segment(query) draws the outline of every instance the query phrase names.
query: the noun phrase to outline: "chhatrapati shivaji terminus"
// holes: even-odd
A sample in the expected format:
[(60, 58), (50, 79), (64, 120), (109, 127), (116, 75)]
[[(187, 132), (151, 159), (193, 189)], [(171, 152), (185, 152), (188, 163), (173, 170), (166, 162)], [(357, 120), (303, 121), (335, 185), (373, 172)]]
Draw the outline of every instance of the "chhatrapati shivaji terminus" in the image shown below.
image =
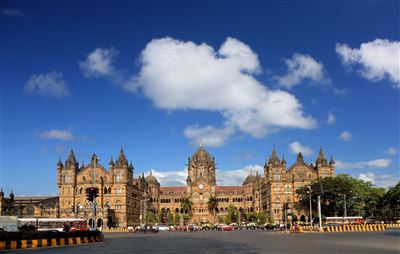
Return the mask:
[[(155, 214), (165, 214), (169, 212), (188, 216), (188, 222), (200, 224), (207, 223), (214, 223), (217, 217), (227, 215), (229, 206), (232, 205), (239, 213), (254, 212), (265, 212), (277, 222), (284, 222), (284, 206), (288, 208), (288, 213), (294, 213), (300, 220), (305, 222), (309, 220), (309, 212), (302, 209), (298, 210), (294, 205), (297, 201), (296, 189), (309, 184), (314, 180), (321, 177), (334, 176), (334, 167), (335, 163), (332, 158), (328, 162), (321, 147), (315, 163), (305, 164), (301, 151), (297, 156), (297, 160), (291, 165), (287, 166), (285, 159), (278, 157), (275, 147), (265, 163), (263, 172), (250, 172), (241, 185), (233, 186), (225, 186), (217, 185), (216, 180), (217, 172), (215, 158), (201, 145), (196, 152), (188, 159), (186, 186), (161, 186), (151, 171), (147, 176), (141, 175), (135, 176), (132, 162), (128, 163), (122, 148), (116, 161), (111, 159), (107, 168), (100, 164), (95, 154), (91, 157), (91, 162), (86, 165), (79, 165), (72, 150), (64, 165), (60, 160), (57, 165), (57, 181), (59, 189), (59, 217), (78, 217), (89, 220), (96, 218), (96, 224), (112, 227), (126, 227), (139, 224), (140, 210), (145, 205), (147, 211), (151, 211)], [(91, 204), (86, 197), (86, 189), (93, 186), (99, 189), (96, 214), (93, 214)], [(208, 202), (212, 197), (217, 200), (218, 206), (210, 210)], [(181, 204), (186, 199), (191, 204), (186, 207)], [(71, 206), (76, 208), (75, 213), (71, 211)], [(141, 203), (144, 199), (145, 204)]]

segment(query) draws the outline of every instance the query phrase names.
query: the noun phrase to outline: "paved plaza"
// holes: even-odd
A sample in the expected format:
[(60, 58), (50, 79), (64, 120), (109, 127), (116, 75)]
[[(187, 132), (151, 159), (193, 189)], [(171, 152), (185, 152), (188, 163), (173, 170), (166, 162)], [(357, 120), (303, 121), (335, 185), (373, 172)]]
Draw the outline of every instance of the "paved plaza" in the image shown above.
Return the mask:
[(25, 253), (172, 253), (187, 253), (191, 254), (200, 253), (304, 253), (310, 254), (317, 253), (338, 253), (342, 254), (349, 253), (377, 253), (381, 254), (388, 253), (400, 253), (400, 231), (372, 232), (354, 232), (332, 233), (322, 233), (288, 234), (269, 231), (234, 231), (230, 232), (210, 231), (201, 231), (197, 232), (166, 232), (141, 234), (125, 233), (111, 233), (105, 234), (105, 241), (100, 243), (77, 246), (60, 247), (31, 250), (8, 251), (7, 253), (20, 253), (21, 251)]

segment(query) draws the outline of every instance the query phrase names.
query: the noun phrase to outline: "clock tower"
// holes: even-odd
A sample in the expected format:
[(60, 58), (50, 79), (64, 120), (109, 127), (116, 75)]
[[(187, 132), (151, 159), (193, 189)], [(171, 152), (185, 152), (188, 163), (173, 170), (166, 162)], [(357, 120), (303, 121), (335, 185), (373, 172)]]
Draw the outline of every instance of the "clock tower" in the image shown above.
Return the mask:
[(206, 221), (210, 221), (210, 217), (211, 215), (208, 208), (208, 201), (211, 196), (215, 196), (216, 177), (215, 176), (215, 162), (214, 158), (206, 151), (202, 145), (200, 145), (199, 149), (190, 157), (188, 163), (188, 167), (187, 188), (191, 198), (193, 214), (193, 221), (197, 223), (205, 222)]

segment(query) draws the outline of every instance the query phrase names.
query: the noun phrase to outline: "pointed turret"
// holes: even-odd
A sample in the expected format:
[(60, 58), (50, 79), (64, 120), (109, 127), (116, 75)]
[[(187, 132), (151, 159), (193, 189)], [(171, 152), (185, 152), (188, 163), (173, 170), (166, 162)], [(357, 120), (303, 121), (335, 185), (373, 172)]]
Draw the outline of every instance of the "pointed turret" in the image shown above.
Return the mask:
[(319, 152), (319, 154), (316, 161), (316, 165), (323, 164), (321, 165), (325, 165), (327, 161), (326, 160), (322, 147), (321, 145)]
[(282, 159), (281, 163), (282, 165), (286, 165), (286, 161), (284, 157), (284, 155), (282, 155)]
[(65, 166), (68, 167), (75, 166), (73, 167), (78, 167), (78, 165), (77, 161), (75, 157), (74, 151), (71, 149), (69, 156), (65, 163)]
[(303, 156), (301, 152), (299, 152), (297, 156), (296, 164), (305, 164)]
[(0, 197), (3, 198), (4, 197), (4, 193), (2, 187), (0, 190)]
[(330, 158), (329, 165), (334, 165), (335, 164), (335, 160), (334, 162), (332, 155)]
[(271, 159), (271, 160), (273, 164), (279, 164), (280, 162), (279, 158), (276, 151), (276, 147), (274, 145), (272, 154)]
[(58, 167), (62, 168), (63, 166), (63, 164), (61, 160), (61, 158), (60, 156), (57, 164), (57, 168)]
[(110, 167), (111, 166), (114, 166), (115, 165), (113, 159), (112, 155), (111, 158), (109, 162)]
[(126, 158), (124, 153), (123, 148), (121, 148), (119, 156), (117, 160), (116, 161), (116, 165), (119, 166), (128, 166), (128, 162)]

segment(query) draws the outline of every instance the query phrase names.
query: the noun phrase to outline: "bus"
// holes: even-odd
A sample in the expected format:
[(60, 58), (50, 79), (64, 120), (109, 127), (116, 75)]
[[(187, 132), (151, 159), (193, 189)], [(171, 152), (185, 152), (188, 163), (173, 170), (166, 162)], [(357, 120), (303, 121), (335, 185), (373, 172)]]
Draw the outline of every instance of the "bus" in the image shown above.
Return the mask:
[(325, 224), (364, 224), (365, 222), (364, 218), (360, 216), (348, 216), (346, 217), (342, 216), (340, 217), (325, 217)]
[(68, 225), (72, 231), (75, 230), (86, 230), (87, 228), (86, 222), (84, 219), (74, 218), (18, 218), (18, 225), (19, 227), (23, 225), (33, 225), (39, 231), (45, 231), (52, 230), (63, 231), (65, 225)]

